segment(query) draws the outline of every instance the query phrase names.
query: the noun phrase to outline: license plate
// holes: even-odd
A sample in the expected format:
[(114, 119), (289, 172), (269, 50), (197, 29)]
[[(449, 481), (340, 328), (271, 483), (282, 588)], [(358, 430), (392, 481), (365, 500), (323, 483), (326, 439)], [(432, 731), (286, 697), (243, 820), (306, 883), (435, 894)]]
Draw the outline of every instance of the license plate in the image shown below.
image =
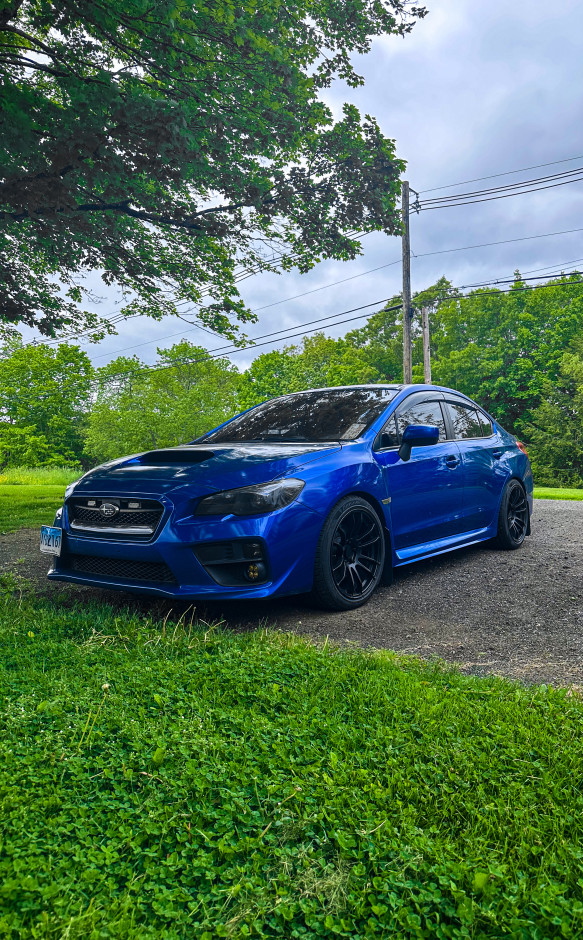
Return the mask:
[(60, 556), (62, 543), (62, 528), (47, 526), (42, 526), (40, 536), (40, 551), (43, 553), (48, 553), (53, 555)]

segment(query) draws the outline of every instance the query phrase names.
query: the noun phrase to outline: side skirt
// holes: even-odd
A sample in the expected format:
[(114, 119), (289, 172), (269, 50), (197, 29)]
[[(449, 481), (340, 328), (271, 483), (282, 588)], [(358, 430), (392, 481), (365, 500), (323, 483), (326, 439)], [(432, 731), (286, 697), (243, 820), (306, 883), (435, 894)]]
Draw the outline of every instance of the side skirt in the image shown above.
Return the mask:
[(490, 526), (459, 535), (420, 544), (395, 551), (396, 558), (395, 565), (407, 564), (415, 561), (419, 561), (467, 546), (488, 540), (496, 535)]

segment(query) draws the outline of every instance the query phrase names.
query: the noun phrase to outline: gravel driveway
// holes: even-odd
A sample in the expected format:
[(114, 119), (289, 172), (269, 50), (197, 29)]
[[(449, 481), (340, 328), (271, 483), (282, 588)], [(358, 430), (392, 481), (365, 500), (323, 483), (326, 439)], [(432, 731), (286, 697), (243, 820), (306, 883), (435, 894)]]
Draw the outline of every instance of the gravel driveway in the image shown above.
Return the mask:
[[(198, 607), (198, 615), (207, 620), (224, 619), (230, 627), (249, 630), (260, 624), (369, 647), (386, 648), (425, 657), (438, 656), (474, 674), (496, 673), (525, 681), (583, 686), (583, 502), (546, 500), (535, 502), (533, 533), (520, 551), (506, 552), (484, 545), (449, 553), (431, 561), (414, 564), (398, 570), (393, 586), (379, 589), (366, 607), (345, 614), (314, 611), (303, 599), (291, 598), (265, 603), (210, 604)], [(29, 529), (0, 537), (0, 571), (10, 570), (34, 582), (39, 592), (66, 597), (96, 595), (118, 605), (136, 604), (145, 611), (167, 612), (168, 605), (136, 599), (127, 594), (51, 584), (45, 580), (47, 560), (38, 553), (38, 531)]]

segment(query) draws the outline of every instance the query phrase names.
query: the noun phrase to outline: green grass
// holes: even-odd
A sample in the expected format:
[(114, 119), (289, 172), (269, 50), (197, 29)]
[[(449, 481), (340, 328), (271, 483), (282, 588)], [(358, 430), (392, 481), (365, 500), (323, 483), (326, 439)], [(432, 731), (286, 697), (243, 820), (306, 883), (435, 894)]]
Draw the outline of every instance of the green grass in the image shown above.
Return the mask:
[(0, 533), (10, 532), (25, 527), (39, 526), (43, 524), (52, 524), (55, 511), (63, 502), (65, 485), (59, 485), (17, 485), (0, 485)]
[(156, 623), (98, 605), (73, 606), (72, 598), (53, 603), (17, 595), (0, 602), (0, 827), (0, 936), (15, 938), (243, 938), (519, 938), (523, 940), (583, 936), (583, 703), (565, 690), (520, 687), (495, 678), (477, 679), (389, 654), (316, 646), (301, 638), (265, 631), (237, 635), (187, 620)]
[(534, 499), (552, 499), (575, 500), (583, 500), (583, 489), (559, 487), (534, 486)]
[(60, 485), (65, 486), (79, 478), (83, 471), (79, 469), (73, 469), (66, 467), (24, 468), (8, 468), (0, 472), (0, 484), (17, 485)]

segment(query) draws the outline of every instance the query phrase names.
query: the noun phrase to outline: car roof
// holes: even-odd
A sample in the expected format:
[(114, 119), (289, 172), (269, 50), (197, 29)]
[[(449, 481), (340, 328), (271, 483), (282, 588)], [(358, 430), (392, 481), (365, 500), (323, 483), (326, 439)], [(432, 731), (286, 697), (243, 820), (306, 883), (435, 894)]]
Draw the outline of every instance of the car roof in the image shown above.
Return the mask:
[(340, 386), (318, 387), (290, 392), (280, 395), (274, 396), (275, 398), (306, 394), (317, 391), (338, 391), (356, 389), (381, 389), (385, 388), (400, 391), (404, 390), (417, 391), (434, 391), (449, 392), (467, 398), (469, 397), (464, 393), (448, 387), (422, 383), (363, 383)]

